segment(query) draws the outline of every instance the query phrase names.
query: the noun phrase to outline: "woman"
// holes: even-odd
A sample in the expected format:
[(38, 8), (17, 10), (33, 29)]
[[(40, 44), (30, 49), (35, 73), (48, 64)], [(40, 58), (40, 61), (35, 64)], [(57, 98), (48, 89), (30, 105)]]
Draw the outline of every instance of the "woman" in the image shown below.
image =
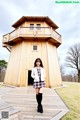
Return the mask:
[(33, 88), (34, 86), (36, 93), (36, 99), (38, 104), (37, 111), (38, 112), (43, 113), (43, 108), (41, 103), (42, 99), (43, 90), (46, 85), (45, 84), (45, 71), (43, 67), (43, 64), (40, 58), (37, 58), (34, 63), (34, 68), (32, 69), (31, 76), (34, 80)]

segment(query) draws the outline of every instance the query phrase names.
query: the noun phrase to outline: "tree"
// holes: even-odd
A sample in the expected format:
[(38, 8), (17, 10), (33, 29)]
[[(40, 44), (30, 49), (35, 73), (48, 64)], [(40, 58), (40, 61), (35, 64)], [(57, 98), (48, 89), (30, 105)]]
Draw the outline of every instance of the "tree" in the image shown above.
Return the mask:
[(66, 62), (67, 66), (77, 70), (78, 76), (78, 82), (80, 82), (80, 43), (78, 44), (76, 44), (69, 48), (68, 52), (67, 53)]
[(61, 57), (59, 55), (58, 58), (59, 63), (60, 67), (60, 71), (62, 77), (65, 73), (65, 65), (62, 61)]
[(65, 74), (65, 66), (64, 65), (60, 65), (60, 72), (62, 76)]

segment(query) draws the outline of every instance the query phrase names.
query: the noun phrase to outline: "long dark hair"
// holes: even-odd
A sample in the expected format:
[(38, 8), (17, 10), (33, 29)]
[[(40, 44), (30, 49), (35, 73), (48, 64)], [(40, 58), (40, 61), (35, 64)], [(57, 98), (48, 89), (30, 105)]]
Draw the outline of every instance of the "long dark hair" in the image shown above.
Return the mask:
[(36, 67), (36, 62), (40, 61), (38, 62), (40, 62), (40, 66), (43, 67), (44, 67), (41, 59), (39, 58), (37, 58), (34, 63), (34, 67)]

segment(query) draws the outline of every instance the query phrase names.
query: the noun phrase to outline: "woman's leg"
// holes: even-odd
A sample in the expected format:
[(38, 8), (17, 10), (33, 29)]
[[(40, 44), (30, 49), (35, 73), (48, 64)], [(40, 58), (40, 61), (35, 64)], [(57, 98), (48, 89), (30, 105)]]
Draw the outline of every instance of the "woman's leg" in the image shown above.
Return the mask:
[(40, 88), (36, 88), (35, 91), (36, 91), (36, 95), (40, 94), (39, 93)]
[(39, 95), (38, 93), (39, 99), (39, 112), (43, 113), (43, 107), (41, 103), (42, 101), (43, 93), (44, 87), (41, 87), (39, 91)]
[(36, 95), (36, 99), (38, 104), (37, 108), (37, 112), (41, 112), (39, 110), (39, 88), (37, 88), (35, 89)]
[(41, 103), (42, 101), (42, 95), (44, 88), (43, 87), (41, 88), (37, 88), (35, 89), (36, 93), (36, 99), (38, 104), (37, 111), (38, 112), (44, 113), (43, 112), (43, 108)]
[(39, 89), (39, 93), (43, 93), (44, 87), (43, 87)]

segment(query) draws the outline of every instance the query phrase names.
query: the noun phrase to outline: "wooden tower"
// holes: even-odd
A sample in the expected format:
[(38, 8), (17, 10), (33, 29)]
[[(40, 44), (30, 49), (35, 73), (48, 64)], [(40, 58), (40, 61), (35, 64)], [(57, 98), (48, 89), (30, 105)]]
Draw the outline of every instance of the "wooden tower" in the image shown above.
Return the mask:
[(55, 31), (58, 27), (49, 17), (37, 16), (23, 16), (16, 22), (11, 26), (15, 28), (15, 30), (5, 35), (3, 35), (3, 47), (6, 47), (10, 52), (10, 56), (6, 73), (4, 83), (11, 85), (18, 86), (23, 86), (27, 87), (27, 86), (32, 84), (33, 82), (32, 78), (31, 77), (31, 69), (33, 68), (35, 59), (39, 57), (40, 58), (42, 59), (43, 63), (46, 73), (46, 85), (47, 87), (51, 87), (60, 86), (62, 81), (61, 78), (60, 70), (58, 61), (57, 52), (57, 47), (62, 43), (61, 39), (61, 35), (57, 32)]

